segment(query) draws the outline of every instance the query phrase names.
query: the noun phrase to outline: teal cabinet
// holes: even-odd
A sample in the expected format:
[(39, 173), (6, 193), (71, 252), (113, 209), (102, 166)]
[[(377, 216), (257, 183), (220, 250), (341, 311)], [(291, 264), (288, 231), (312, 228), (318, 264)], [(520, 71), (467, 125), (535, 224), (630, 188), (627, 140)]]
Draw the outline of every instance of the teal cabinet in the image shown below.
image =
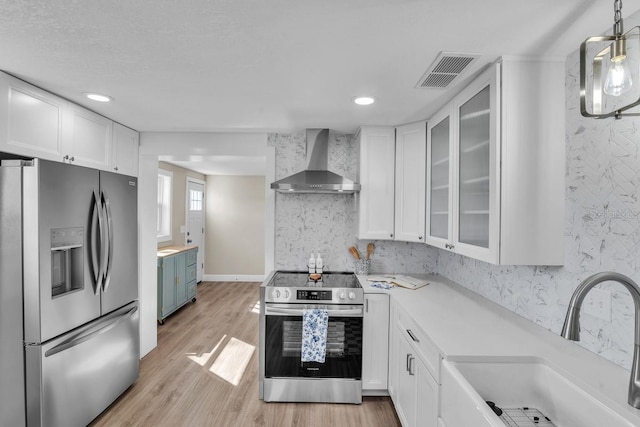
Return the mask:
[(157, 290), (158, 294), (157, 311), (157, 321), (163, 325), (165, 318), (189, 301), (196, 302), (197, 283), (196, 282), (196, 269), (197, 247), (171, 247), (158, 250), (157, 279)]

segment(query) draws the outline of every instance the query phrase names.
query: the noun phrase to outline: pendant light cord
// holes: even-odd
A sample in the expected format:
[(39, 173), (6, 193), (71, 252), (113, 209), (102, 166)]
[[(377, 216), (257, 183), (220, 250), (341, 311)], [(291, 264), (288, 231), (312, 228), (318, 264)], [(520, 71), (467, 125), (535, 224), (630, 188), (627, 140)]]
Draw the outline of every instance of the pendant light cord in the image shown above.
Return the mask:
[(623, 31), (623, 22), (621, 10), (622, 8), (622, 0), (614, 0), (614, 25), (613, 27), (614, 35), (622, 35)]

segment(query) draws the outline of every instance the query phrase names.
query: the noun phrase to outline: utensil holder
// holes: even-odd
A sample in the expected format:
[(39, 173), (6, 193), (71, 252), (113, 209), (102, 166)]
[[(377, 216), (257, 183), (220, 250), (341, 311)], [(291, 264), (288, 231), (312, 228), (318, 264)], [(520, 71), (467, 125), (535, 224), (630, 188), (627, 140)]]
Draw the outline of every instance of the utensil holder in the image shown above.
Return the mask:
[(360, 275), (368, 275), (369, 273), (370, 261), (369, 259), (360, 259), (355, 261), (355, 274)]

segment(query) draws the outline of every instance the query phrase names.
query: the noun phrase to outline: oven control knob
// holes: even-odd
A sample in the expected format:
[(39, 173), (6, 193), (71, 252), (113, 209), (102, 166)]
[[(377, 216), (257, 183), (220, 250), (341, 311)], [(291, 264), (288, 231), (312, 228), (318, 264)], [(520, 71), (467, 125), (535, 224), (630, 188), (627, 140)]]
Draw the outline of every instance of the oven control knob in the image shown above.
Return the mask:
[(340, 300), (345, 299), (345, 294), (344, 292), (340, 292), (338, 296)]
[(354, 298), (355, 300), (356, 296), (355, 292), (349, 292), (349, 299), (353, 300)]
[(279, 296), (281, 295), (279, 290), (274, 290), (272, 294), (273, 298), (277, 299), (277, 298), (281, 297)]
[(286, 289), (282, 292), (284, 292), (284, 297), (288, 299), (290, 296), (291, 295), (289, 290), (287, 289)]

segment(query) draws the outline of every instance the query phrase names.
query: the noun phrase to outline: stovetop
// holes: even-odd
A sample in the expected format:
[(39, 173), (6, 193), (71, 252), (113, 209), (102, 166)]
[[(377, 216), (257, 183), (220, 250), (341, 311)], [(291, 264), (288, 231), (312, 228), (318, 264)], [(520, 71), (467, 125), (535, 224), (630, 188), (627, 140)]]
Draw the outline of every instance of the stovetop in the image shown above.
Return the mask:
[(262, 285), (263, 289), (264, 301), (268, 303), (328, 304), (364, 304), (364, 292), (353, 272), (333, 272), (323, 273), (320, 279), (314, 280), (318, 276), (298, 271), (277, 271)]
[(359, 288), (360, 286), (354, 274), (349, 272), (331, 272), (322, 274), (320, 279), (316, 281), (312, 279), (313, 275), (303, 272), (278, 271), (267, 285), (270, 287), (285, 287), (294, 288), (307, 287), (330, 288)]

